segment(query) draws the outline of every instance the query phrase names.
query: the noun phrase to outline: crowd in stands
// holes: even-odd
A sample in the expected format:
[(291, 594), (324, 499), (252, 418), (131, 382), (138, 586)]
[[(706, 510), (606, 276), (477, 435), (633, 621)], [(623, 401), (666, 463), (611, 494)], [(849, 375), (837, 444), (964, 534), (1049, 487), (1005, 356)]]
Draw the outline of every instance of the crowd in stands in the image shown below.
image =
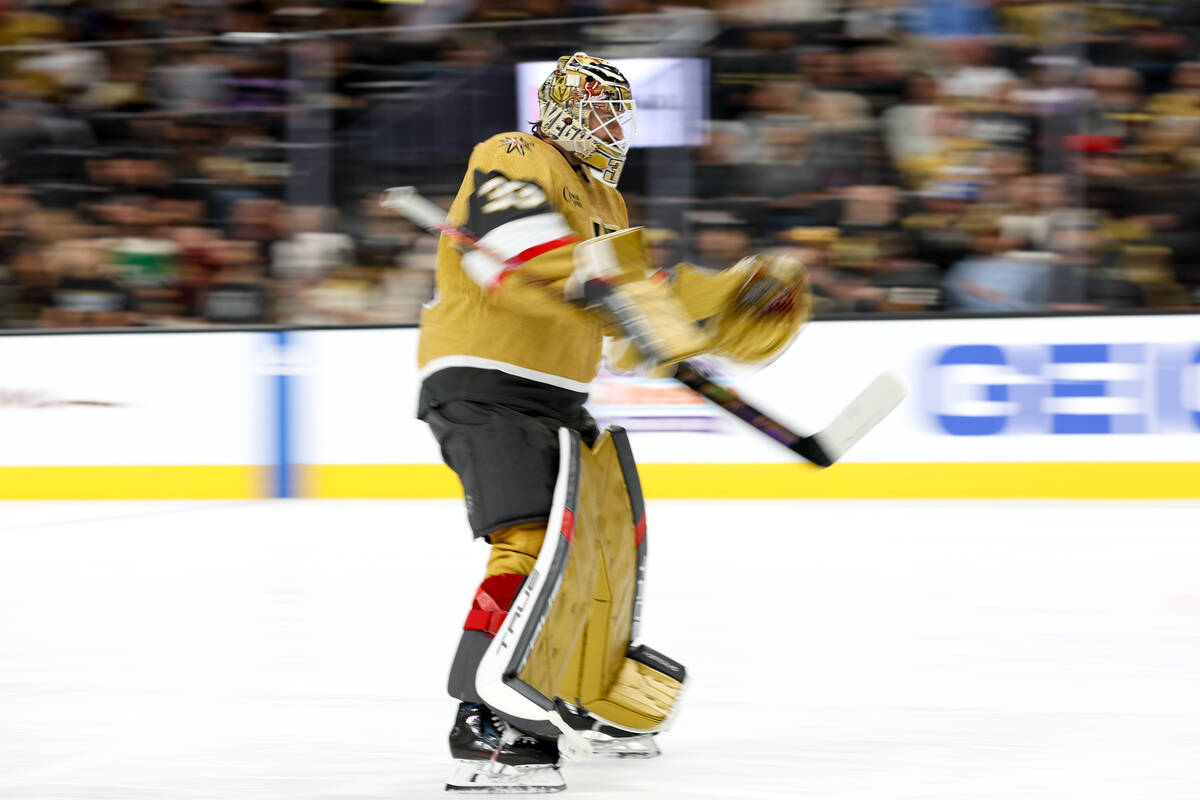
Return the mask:
[(667, 0), (444, 0), (291, 4), (276, 0), (39, 1), (0, 3), (0, 328), (413, 323), (431, 292), (435, 243), (375, 202), (384, 187), (410, 182), (444, 202), (456, 190), (473, 143), (514, 126), (515, 64), (581, 50), (610, 59), (649, 56), (699, 57), (707, 66), (707, 113), (700, 145), (633, 150), (623, 183), (634, 224), (647, 225), (660, 264), (685, 260), (716, 268), (764, 248), (795, 251), (809, 264), (819, 314), (1179, 309), (1200, 306), (1200, 3), (1193, 0)]

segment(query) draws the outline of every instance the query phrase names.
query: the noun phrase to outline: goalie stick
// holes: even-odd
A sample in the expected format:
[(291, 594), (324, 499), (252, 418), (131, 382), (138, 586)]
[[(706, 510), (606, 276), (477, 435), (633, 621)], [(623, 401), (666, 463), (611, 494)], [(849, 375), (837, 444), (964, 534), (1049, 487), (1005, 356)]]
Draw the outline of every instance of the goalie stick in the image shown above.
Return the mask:
[[(829, 467), (891, 412), (905, 396), (905, 388), (897, 377), (887, 372), (880, 374), (823, 429), (811, 435), (798, 434), (743, 399), (736, 392), (713, 381), (694, 363), (684, 361), (674, 365), (673, 378), (704, 398), (773, 439), (806, 460), (821, 467)], [(446, 211), (420, 195), (414, 186), (385, 189), (380, 201), (381, 206), (398, 212), (428, 233), (439, 233), (468, 248), (480, 249), (478, 238), (468, 230), (446, 224)], [(637, 345), (636, 331), (627, 330)]]

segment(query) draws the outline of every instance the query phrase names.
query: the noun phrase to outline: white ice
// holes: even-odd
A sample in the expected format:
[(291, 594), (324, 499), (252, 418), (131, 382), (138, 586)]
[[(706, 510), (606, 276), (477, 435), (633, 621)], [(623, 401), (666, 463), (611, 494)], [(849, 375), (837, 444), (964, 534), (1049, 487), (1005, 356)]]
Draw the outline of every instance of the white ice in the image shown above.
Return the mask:
[[(683, 708), (656, 761), (568, 763), (567, 798), (780, 798), (914, 800), (1054, 799), (1197, 800), (1200, 786), (1200, 504), (1047, 502), (657, 502), (649, 503), (650, 557), (643, 641), (687, 664), (691, 677)], [(454, 704), (442, 693), (446, 668), (487, 550), (469, 540), (459, 503), (445, 501), (266, 501), (233, 503), (0, 503), (0, 798), (115, 800), (393, 800), (440, 797), (449, 767), (445, 739)]]

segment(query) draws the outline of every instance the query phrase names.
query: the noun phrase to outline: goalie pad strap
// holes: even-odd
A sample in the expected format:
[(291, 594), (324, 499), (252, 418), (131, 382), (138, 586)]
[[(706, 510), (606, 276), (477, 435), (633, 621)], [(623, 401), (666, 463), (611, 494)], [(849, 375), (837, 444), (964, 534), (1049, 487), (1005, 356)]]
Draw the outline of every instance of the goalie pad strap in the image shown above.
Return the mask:
[(513, 600), (525, 579), (525, 575), (513, 574), (501, 574), (488, 577), (482, 582), (475, 595), (471, 609), (462, 629), (482, 631), (493, 637), (505, 620)]

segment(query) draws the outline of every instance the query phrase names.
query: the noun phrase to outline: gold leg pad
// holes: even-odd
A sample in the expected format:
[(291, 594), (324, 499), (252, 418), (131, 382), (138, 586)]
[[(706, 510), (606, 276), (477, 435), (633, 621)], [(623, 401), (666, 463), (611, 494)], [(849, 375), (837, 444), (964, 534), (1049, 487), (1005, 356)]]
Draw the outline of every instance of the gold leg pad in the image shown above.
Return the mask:
[(600, 717), (622, 727), (637, 730), (650, 730), (661, 725), (668, 715), (682, 687), (680, 682), (646, 664), (626, 657), (615, 680), (604, 697), (587, 704), (587, 710)]

